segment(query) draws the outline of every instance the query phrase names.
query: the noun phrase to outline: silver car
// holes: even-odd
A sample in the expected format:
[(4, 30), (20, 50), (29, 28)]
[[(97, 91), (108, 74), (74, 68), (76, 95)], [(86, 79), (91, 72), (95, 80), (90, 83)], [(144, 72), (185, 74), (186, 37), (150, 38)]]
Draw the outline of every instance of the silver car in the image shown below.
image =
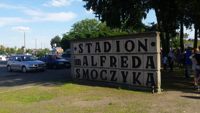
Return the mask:
[(9, 71), (18, 70), (16, 71), (21, 71), (25, 73), (28, 71), (35, 71), (39, 70), (44, 71), (46, 68), (46, 64), (44, 62), (37, 60), (32, 56), (28, 55), (18, 55), (14, 56), (11, 56), (8, 61), (7, 64), (7, 70)]

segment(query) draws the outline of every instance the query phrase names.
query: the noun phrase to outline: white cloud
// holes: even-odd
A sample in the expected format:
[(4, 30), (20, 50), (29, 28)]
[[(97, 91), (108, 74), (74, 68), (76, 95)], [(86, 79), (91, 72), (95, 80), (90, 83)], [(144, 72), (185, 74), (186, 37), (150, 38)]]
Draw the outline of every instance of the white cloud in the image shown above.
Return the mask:
[(39, 22), (65, 22), (70, 21), (77, 17), (77, 15), (75, 13), (71, 12), (44, 12), (38, 9), (33, 9), (26, 7), (21, 6), (17, 6), (6, 4), (1, 4), (0, 2), (0, 9), (2, 8), (6, 9), (19, 10), (17, 11), (21, 12), (27, 16), (21, 17), (0, 17), (0, 27), (8, 25), (18, 25), (22, 23)]
[(47, 22), (45, 21), (52, 22), (63, 22), (70, 21), (77, 17), (77, 15), (75, 13), (71, 12), (60, 12), (50, 13), (38, 11), (34, 11), (28, 10), (30, 11), (26, 11), (27, 15), (30, 15), (31, 17), (30, 22)]
[(69, 5), (71, 4), (71, 0), (52, 0), (50, 4), (53, 6), (57, 7)]
[(42, 20), (47, 21), (54, 21), (61, 22), (73, 20), (76, 16), (76, 14), (72, 12), (62, 12), (58, 13), (49, 13), (43, 16), (46, 16), (43, 18), (41, 18)]
[(55, 12), (49, 13), (51, 12), (45, 12), (38, 10), (28, 9), (28, 8), (25, 10), (22, 11), (27, 15), (31, 16), (31, 20), (29, 20), (33, 22), (38, 21), (49, 21), (60, 22), (64, 22), (72, 20), (78, 16), (74, 13), (72, 12)]
[(49, 6), (58, 7), (67, 6), (71, 4), (71, 0), (53, 0), (49, 1), (49, 2), (44, 4), (44, 6)]
[(15, 26), (17, 27), (12, 27), (12, 30), (21, 31), (30, 31), (30, 27), (24, 26)]
[(37, 11), (39, 12), (35, 11), (36, 12), (32, 13), (28, 11), (26, 13), (31, 16), (31, 20), (30, 18), (29, 22), (67, 22), (72, 20), (76, 18), (77, 16), (75, 13), (71, 12), (61, 12), (51, 13), (43, 12)]
[(29, 9), (27, 8), (24, 10), (21, 11), (27, 15), (35, 17), (33, 16), (39, 16), (44, 15), (44, 12), (43, 12), (39, 10)]
[(28, 9), (25, 7), (17, 5), (13, 5), (0, 3), (0, 8), (3, 9), (10, 9), (23, 10)]
[(43, 5), (46, 6), (59, 7), (68, 6), (72, 4), (72, 2), (76, 2), (76, 1), (80, 2), (82, 0), (52, 0), (48, 2)]
[(75, 13), (71, 12), (62, 12), (50, 13), (40, 12), (37, 12), (33, 13), (26, 14), (30, 16), (31, 17), (24, 19), (26, 18), (14, 17), (0, 17), (0, 27), (6, 26), (9, 25), (15, 25), (23, 23), (27, 23), (40, 22), (65, 22), (70, 21), (76, 18), (78, 16)]
[(0, 17), (0, 27), (7, 25), (11, 25), (16, 24), (27, 22), (28, 20), (18, 17)]
[(15, 7), (11, 5), (5, 4), (0, 3), (0, 8), (12, 9), (15, 8)]

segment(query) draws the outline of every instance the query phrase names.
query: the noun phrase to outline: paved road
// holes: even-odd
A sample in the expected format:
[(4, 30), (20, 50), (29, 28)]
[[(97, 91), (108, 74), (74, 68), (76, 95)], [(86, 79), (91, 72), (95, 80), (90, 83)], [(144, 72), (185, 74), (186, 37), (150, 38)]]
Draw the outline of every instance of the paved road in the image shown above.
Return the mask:
[(5, 76), (6, 72), (5, 74), (6, 71), (6, 67), (5, 69), (6, 62), (0, 62), (0, 77), (3, 76)]
[(31, 84), (32, 85), (57, 85), (72, 81), (71, 80), (70, 71), (70, 69), (57, 69), (47, 70), (44, 72), (31, 72), (27, 73), (17, 72), (7, 72), (5, 64), (0, 63), (0, 89), (10, 87), (22, 86), (26, 85), (26, 86)]

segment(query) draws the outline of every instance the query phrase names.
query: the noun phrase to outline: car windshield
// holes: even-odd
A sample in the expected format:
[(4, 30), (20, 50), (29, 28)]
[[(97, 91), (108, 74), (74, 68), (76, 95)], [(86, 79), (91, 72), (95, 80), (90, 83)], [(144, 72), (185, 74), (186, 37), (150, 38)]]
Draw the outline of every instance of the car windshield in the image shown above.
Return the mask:
[(35, 57), (31, 56), (22, 56), (22, 61), (35, 61), (37, 59)]

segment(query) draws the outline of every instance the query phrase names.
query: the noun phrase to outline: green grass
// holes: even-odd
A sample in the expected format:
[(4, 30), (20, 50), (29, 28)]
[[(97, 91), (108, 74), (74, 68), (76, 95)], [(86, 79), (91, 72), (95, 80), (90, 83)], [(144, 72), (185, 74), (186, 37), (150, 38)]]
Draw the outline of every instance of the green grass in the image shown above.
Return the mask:
[(0, 113), (12, 113), (7, 109), (0, 109)]
[(50, 100), (56, 96), (55, 94), (50, 92), (51, 91), (47, 91), (37, 88), (36, 86), (35, 88), (20, 90), (9, 92), (8, 92), (1, 94), (0, 95), (1, 96), (0, 101), (5, 102), (13, 102), (28, 103), (37, 102), (46, 100)]
[[(197, 109), (192, 109), (190, 107), (199, 108), (200, 101), (181, 97), (183, 95), (176, 92), (171, 94), (170, 92), (161, 94), (160, 95), (156, 94), (152, 94), (148, 92), (143, 92), (127, 90), (114, 88), (92, 86), (78, 85), (74, 83), (67, 83), (60, 86), (41, 86), (39, 85), (24, 89), (9, 91), (11, 92), (0, 93), (0, 113), (173, 113), (182, 113), (183, 111), (190, 112), (200, 111)], [(194, 96), (193, 94), (190, 95)]]

